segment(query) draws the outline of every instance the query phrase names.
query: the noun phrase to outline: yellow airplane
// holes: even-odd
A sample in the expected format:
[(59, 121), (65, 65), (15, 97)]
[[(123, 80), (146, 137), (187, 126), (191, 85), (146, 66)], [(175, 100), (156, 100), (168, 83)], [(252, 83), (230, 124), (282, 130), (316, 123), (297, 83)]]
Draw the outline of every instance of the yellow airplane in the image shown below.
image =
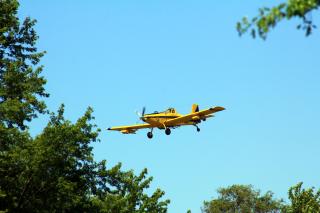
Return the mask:
[(156, 112), (149, 114), (145, 114), (145, 106), (142, 110), (142, 113), (138, 115), (142, 121), (147, 123), (127, 126), (123, 126), (111, 127), (106, 130), (112, 130), (119, 131), (124, 134), (135, 134), (136, 130), (148, 128), (151, 129), (147, 134), (147, 136), (150, 140), (153, 136), (153, 129), (156, 128), (160, 129), (164, 129), (166, 135), (171, 135), (171, 129), (186, 125), (192, 125), (196, 127), (199, 133), (200, 129), (197, 124), (198, 124), (202, 121), (206, 121), (207, 118), (214, 117), (214, 113), (225, 110), (225, 108), (218, 106), (203, 110), (199, 111), (199, 106), (193, 103), (191, 113), (184, 115), (178, 114), (174, 108), (170, 108), (165, 111), (161, 112)]

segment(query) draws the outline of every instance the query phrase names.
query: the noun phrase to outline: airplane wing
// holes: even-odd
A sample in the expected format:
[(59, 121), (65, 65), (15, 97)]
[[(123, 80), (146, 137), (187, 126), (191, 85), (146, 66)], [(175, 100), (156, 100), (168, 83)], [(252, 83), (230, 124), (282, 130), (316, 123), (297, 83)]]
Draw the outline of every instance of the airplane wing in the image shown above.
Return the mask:
[(165, 123), (166, 126), (171, 126), (178, 125), (189, 122), (195, 120), (212, 117), (214, 115), (209, 115), (223, 110), (225, 110), (225, 108), (217, 106), (212, 108), (211, 108), (197, 112), (192, 113), (176, 118), (169, 120), (168, 119)]
[(148, 128), (150, 128), (153, 127), (149, 124), (136, 124), (138, 125), (123, 126), (111, 127), (106, 130), (112, 130), (119, 131), (124, 134), (135, 134), (135, 132), (139, 129)]

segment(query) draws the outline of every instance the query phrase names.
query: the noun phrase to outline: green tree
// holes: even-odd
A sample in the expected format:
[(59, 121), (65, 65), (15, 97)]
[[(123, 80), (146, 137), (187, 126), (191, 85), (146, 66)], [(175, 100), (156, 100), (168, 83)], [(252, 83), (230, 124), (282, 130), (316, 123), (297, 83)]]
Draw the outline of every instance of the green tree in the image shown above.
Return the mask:
[(158, 189), (150, 196), (144, 193), (144, 190), (149, 187), (153, 177), (146, 178), (147, 170), (146, 168), (141, 172), (139, 176), (135, 176), (132, 171), (124, 172), (120, 171), (121, 164), (119, 164), (108, 171), (102, 170), (103, 173), (106, 173), (100, 177), (106, 178), (107, 184), (102, 181), (102, 190), (98, 194), (99, 196), (93, 197), (94, 206), (98, 207), (100, 212), (111, 213), (116, 212), (125, 213), (136, 212), (143, 213), (147, 212), (156, 213), (162, 213), (167, 212), (167, 207), (169, 200), (160, 201), (160, 199), (165, 193), (159, 189)]
[(287, 208), (285, 212), (290, 213), (309, 213), (320, 212), (320, 191), (319, 189), (316, 193), (315, 188), (302, 189), (302, 182), (301, 182), (296, 185), (290, 188), (288, 194), (291, 203)]
[(0, 85), (0, 119), (2, 127), (18, 127), (24, 130), (26, 126), (23, 122), (30, 121), (37, 116), (36, 112), (44, 113), (46, 108), (45, 103), (36, 97), (48, 97), (48, 95), (43, 87), (46, 82), (44, 78), (40, 76), (42, 70), (42, 66), (36, 67), (44, 53), (45, 52), (37, 52), (35, 45), (38, 37), (33, 27), (37, 21), (26, 18), (21, 25), (17, 16), (18, 2), (13, 0), (1, 0), (0, 3)]
[(283, 201), (273, 198), (273, 193), (269, 191), (261, 196), (259, 190), (255, 190), (251, 185), (233, 185), (226, 188), (221, 188), (217, 190), (218, 194), (218, 198), (214, 199), (210, 201), (205, 201), (202, 211), (206, 213), (245, 213), (275, 213), (280, 211), (284, 206)]
[(313, 23), (312, 18), (308, 14), (318, 9), (320, 5), (320, 0), (289, 0), (285, 3), (282, 3), (276, 6), (271, 8), (265, 7), (259, 9), (259, 14), (255, 17), (250, 20), (246, 17), (242, 18), (242, 20), (237, 23), (237, 30), (240, 36), (241, 35), (249, 31), (254, 39), (257, 35), (262, 38), (265, 39), (270, 29), (275, 27), (279, 22), (285, 19), (291, 20), (289, 19), (297, 18), (301, 20), (301, 24), (299, 24), (296, 28), (304, 30), (308, 37), (316, 27)]
[(106, 167), (106, 161), (96, 163), (93, 158), (91, 143), (96, 141), (99, 129), (95, 130), (95, 125), (90, 124), (92, 110), (89, 108), (83, 117), (81, 117), (74, 125), (69, 121), (64, 119), (63, 114), (64, 109), (63, 105), (59, 110), (57, 115), (52, 114), (50, 121), (41, 134), (34, 139), (30, 138), (27, 142), (23, 137), (23, 145), (16, 146), (8, 151), (6, 155), (6, 159), (2, 161), (0, 173), (2, 176), (0, 186), (5, 195), (0, 201), (1, 205), (6, 209), (14, 211), (35, 212), (41, 212), (45, 211), (52, 212), (80, 212), (87, 211), (94, 212), (166, 212), (169, 200), (161, 201), (159, 200), (165, 193), (158, 188), (150, 197), (143, 191), (149, 187), (152, 178), (146, 178), (147, 170), (143, 170), (139, 176), (135, 176), (133, 171), (123, 172), (120, 164), (108, 170)]
[(98, 141), (98, 134), (100, 130), (92, 122), (94, 118), (92, 114), (93, 110), (89, 108), (82, 117), (73, 123), (64, 118), (64, 106), (62, 105), (57, 113), (51, 113), (50, 121), (40, 134), (35, 137), (31, 137), (28, 131), (28, 123), (38, 115), (48, 112), (42, 97), (49, 97), (44, 88), (46, 81), (41, 75), (42, 67), (37, 65), (44, 53), (38, 52), (35, 46), (38, 38), (34, 29), (35, 21), (27, 17), (21, 25), (17, 16), (18, 2), (14, 0), (0, 0), (0, 151), (0, 211), (17, 212), (120, 212), (124, 213), (135, 212), (166, 212), (169, 200), (161, 200), (165, 192), (159, 189), (152, 193), (146, 193), (144, 189), (148, 189), (153, 177), (148, 177), (146, 168), (137, 176), (131, 171), (122, 171), (119, 164), (107, 170), (106, 161), (96, 162), (93, 157), (91, 143)]

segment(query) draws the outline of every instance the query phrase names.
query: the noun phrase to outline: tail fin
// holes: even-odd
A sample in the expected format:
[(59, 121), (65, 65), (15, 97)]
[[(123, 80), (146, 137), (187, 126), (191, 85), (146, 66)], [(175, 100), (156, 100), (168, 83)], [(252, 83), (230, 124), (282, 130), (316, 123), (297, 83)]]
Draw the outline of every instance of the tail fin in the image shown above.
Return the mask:
[(192, 107), (191, 113), (199, 112), (199, 106), (197, 104), (193, 104)]

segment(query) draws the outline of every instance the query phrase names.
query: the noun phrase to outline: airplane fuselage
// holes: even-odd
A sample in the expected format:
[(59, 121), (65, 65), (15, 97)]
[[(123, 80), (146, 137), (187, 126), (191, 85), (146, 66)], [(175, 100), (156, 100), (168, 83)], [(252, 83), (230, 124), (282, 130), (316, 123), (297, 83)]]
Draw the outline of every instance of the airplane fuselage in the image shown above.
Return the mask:
[[(166, 121), (176, 118), (181, 117), (182, 115), (178, 113), (156, 113), (152, 114), (148, 114), (144, 115), (141, 119), (145, 122), (157, 127), (157, 128), (162, 129), (164, 129), (168, 127), (172, 127), (172, 125), (166, 125)], [(185, 123), (186, 122), (182, 123), (174, 125), (174, 126), (189, 125), (193, 125), (197, 122), (189, 122)]]

